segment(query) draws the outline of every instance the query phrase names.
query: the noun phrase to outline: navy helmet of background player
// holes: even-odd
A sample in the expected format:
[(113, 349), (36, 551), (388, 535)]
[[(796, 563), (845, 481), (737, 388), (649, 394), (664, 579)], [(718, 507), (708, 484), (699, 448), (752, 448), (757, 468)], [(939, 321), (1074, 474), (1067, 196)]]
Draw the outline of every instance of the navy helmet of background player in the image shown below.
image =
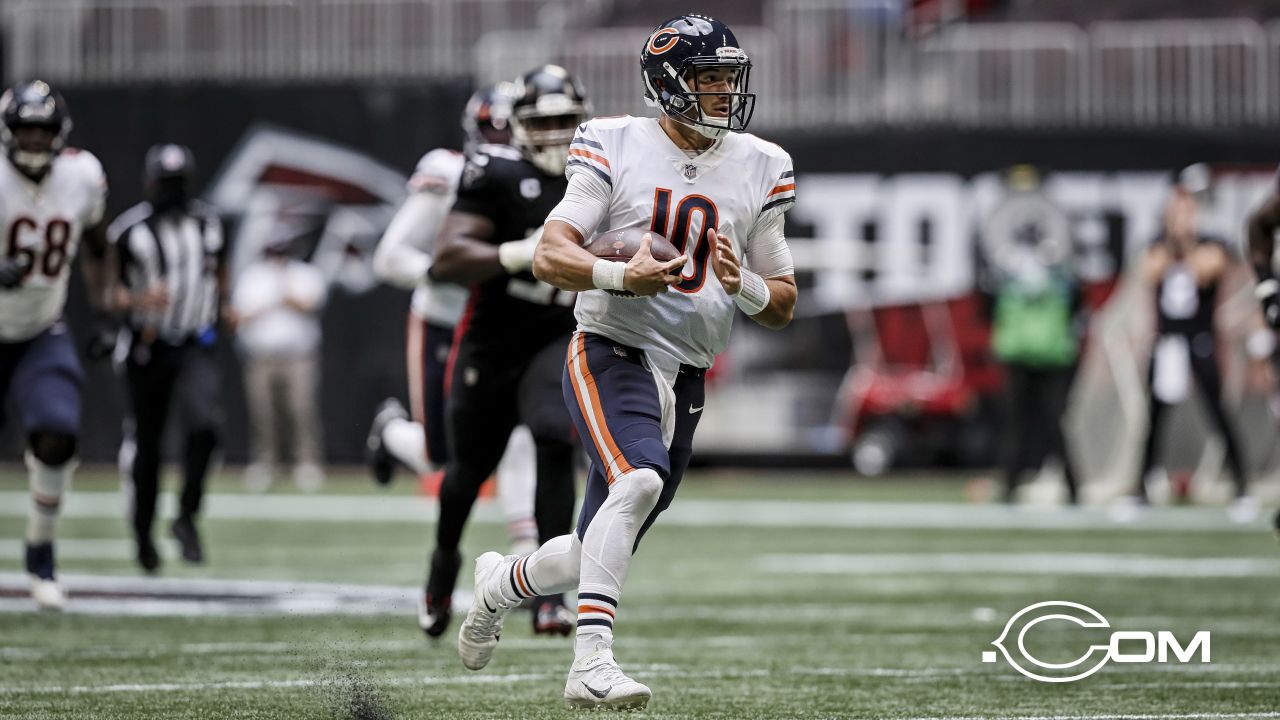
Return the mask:
[[(7, 90), (0, 98), (0, 116), (4, 122), (0, 126), (0, 141), (13, 165), (33, 180), (41, 180), (51, 167), (53, 160), (66, 146), (66, 140), (72, 128), (72, 120), (65, 100), (45, 82), (39, 80), (19, 84)], [(39, 137), (29, 129), (45, 129), (49, 134)]]
[(571, 142), (577, 126), (589, 116), (589, 106), (581, 87), (562, 67), (547, 64), (524, 75), (518, 83), (511, 116), (512, 142), (530, 162), (548, 175), (561, 175), (564, 171)]
[[(707, 137), (715, 139), (729, 131), (740, 132), (746, 130), (754, 110), (756, 97), (748, 91), (751, 62), (728, 26), (712, 18), (688, 14), (665, 22), (649, 37), (641, 54), (641, 64), (646, 102), (676, 120), (692, 127)], [(727, 92), (720, 87), (713, 92), (701, 90), (697, 69), (726, 66), (738, 68), (734, 90)], [(726, 116), (707, 115), (700, 100), (707, 97), (715, 97), (729, 103), (729, 110)]]
[(470, 155), (478, 146), (485, 144), (505, 145), (511, 141), (511, 117), (514, 88), (509, 82), (498, 82), (480, 88), (471, 95), (464, 109), (461, 122), (465, 135), (464, 151)]
[(0, 225), (10, 242), (0, 266), (0, 406), (10, 399), (27, 438), (32, 503), (26, 534), (26, 568), (32, 583), (32, 595), (41, 607), (60, 608), (64, 597), (55, 579), (54, 530), (62, 496), (70, 481), (78, 442), (83, 374), (67, 331), (61, 322), (74, 255), (82, 239), (89, 253), (83, 265), (90, 303), (99, 308), (104, 302), (106, 258), (105, 223), (106, 180), (99, 161), (86, 151), (75, 152), (65, 146), (72, 120), (64, 99), (47, 84), (39, 80), (18, 84), (0, 96), (0, 141), (7, 157), (0, 164)]

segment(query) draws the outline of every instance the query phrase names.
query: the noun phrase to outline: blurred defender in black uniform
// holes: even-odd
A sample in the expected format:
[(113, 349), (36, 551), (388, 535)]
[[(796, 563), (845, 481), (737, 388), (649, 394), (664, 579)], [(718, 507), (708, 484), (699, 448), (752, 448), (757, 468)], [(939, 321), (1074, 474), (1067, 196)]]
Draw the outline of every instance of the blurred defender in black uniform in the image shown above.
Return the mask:
[[(436, 638), (449, 626), (451, 598), (461, 564), (459, 549), (462, 532), (480, 487), (496, 468), (513, 428), (522, 423), (531, 430), (536, 444), (537, 483), (535, 510), (540, 543), (571, 531), (574, 502), (572, 424), (561, 396), (561, 373), (570, 335), (576, 324), (573, 313), (574, 296), (534, 279), (530, 269), (543, 222), (565, 192), (564, 166), (576, 127), (588, 117), (585, 99), (574, 80), (561, 67), (545, 66), (526, 74), (518, 84), (511, 122), (515, 147), (482, 144), (467, 160), (456, 201), (442, 229), (430, 278), (472, 287), (467, 307), (459, 324), (447, 374), (449, 459), (440, 491), (440, 519), (426, 587), (427, 611), (434, 621), (425, 631)], [(567, 635), (573, 628), (572, 617), (559, 596), (538, 600), (534, 620), (536, 632)]]

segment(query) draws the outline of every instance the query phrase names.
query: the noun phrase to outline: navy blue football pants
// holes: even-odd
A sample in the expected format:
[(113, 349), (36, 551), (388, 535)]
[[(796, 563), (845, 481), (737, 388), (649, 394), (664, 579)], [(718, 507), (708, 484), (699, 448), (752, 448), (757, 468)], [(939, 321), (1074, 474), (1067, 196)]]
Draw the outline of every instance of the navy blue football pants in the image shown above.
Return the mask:
[(565, 401), (592, 464), (577, 529), (580, 540), (608, 495), (609, 487), (618, 477), (638, 468), (651, 468), (663, 479), (663, 489), (657, 504), (639, 530), (636, 547), (657, 516), (671, 504), (691, 457), (693, 436), (702, 413), (705, 395), (705, 369), (682, 365), (675, 383), (674, 436), (669, 450), (663, 443), (660, 402), (656, 381), (642, 350), (617, 343), (601, 335), (578, 331), (571, 340), (562, 384)]

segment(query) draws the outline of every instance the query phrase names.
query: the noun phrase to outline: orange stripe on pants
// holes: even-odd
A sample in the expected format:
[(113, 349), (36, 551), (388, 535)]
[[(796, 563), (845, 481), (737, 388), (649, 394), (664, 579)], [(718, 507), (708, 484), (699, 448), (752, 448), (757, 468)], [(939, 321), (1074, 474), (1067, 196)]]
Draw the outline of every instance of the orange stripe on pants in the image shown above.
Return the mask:
[[(603, 463), (607, 482), (611, 485), (620, 474), (625, 474), (634, 470), (618, 447), (609, 430), (595, 380), (590, 371), (586, 358), (585, 337), (580, 333), (575, 333), (571, 347), (570, 370), (575, 376), (573, 385), (575, 395), (580, 411), (587, 423), (595, 448)], [(582, 375), (580, 380), (575, 375)], [(613, 472), (616, 465), (617, 473)]]

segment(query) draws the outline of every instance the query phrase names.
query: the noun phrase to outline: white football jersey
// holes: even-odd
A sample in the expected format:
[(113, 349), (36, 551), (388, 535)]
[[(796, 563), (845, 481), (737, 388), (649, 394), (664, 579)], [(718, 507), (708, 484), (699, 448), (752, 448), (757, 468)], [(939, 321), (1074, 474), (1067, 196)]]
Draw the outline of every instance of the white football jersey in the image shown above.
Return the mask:
[(21, 287), (11, 290), (0, 290), (0, 342), (15, 342), (32, 338), (59, 320), (64, 309), (71, 266), (84, 230), (99, 223), (104, 216), (107, 189), (105, 175), (99, 160), (87, 151), (69, 148), (57, 155), (42, 182), (34, 182), (17, 170), (7, 158), (0, 160), (0, 227), (6, 256), (24, 255), (31, 265)]
[[(452, 207), (465, 163), (465, 156), (458, 152), (445, 149), (436, 149), (429, 152), (420, 159), (409, 182), (409, 192), (414, 193), (428, 192), (440, 196), (440, 204), (445, 210), (433, 227), (424, 229), (415, 236), (423, 239), (425, 246), (417, 249), (434, 254), (436, 240), (448, 208)], [(433, 283), (424, 279), (414, 291), (410, 307), (415, 315), (449, 327), (457, 324), (463, 313), (468, 295), (468, 288), (448, 283)]]
[(666, 135), (655, 118), (622, 117), (594, 119), (580, 126), (571, 146), (566, 174), (590, 172), (611, 185), (608, 213), (600, 232), (632, 227), (650, 229), (664, 236), (689, 256), (681, 283), (652, 298), (620, 298), (599, 290), (579, 293), (575, 314), (581, 330), (602, 334), (624, 344), (663, 354), (681, 363), (706, 368), (727, 345), (736, 305), (720, 284), (710, 264), (709, 228), (731, 239), (736, 256), (748, 267), (752, 261), (751, 234), (765, 213), (784, 212), (796, 201), (791, 157), (782, 148), (748, 133), (728, 133), (714, 147), (692, 158)]

